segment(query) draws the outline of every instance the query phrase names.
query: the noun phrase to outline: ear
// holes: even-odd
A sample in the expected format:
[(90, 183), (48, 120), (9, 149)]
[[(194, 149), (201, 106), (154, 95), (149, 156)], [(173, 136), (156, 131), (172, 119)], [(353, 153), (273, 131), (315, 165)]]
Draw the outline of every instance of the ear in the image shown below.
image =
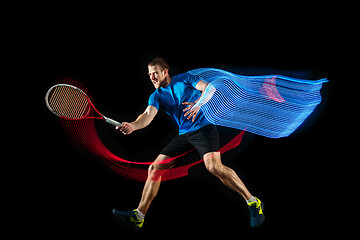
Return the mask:
[(164, 76), (167, 76), (168, 74), (168, 68), (164, 68), (163, 71)]

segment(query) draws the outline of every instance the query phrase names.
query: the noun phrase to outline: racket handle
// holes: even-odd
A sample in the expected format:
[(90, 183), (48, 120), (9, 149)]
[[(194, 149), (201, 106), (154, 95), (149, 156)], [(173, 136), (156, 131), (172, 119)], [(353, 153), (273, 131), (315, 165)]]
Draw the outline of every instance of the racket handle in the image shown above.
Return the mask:
[(104, 116), (105, 121), (110, 124), (114, 126), (120, 126), (121, 128), (122, 124), (116, 121), (111, 119)]

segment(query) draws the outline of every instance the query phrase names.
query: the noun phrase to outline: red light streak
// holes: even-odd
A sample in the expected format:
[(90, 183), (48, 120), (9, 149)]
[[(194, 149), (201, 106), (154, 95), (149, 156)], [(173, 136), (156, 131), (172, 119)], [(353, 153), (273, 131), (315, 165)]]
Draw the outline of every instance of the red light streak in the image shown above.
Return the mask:
[[(131, 180), (146, 182), (148, 172), (148, 168), (140, 168), (143, 166), (149, 166), (154, 162), (137, 162), (129, 161), (119, 157), (110, 151), (103, 143), (100, 139), (95, 128), (94, 119), (69, 120), (67, 119), (61, 118), (61, 124), (66, 135), (73, 146), (81, 152), (89, 153), (101, 159), (103, 163), (116, 173)], [(157, 170), (159, 175), (161, 177), (161, 181), (165, 181), (183, 177), (188, 175), (188, 170), (193, 166), (203, 162), (203, 159), (185, 165), (165, 170)], [(220, 153), (224, 153), (239, 145), (241, 143), (242, 137), (246, 130), (244, 130), (219, 150)], [(62, 79), (62, 83), (71, 84), (81, 89), (91, 98), (87, 89), (81, 83), (69, 78)], [(164, 160), (156, 164), (163, 164), (168, 163), (191, 152), (196, 149), (194, 149), (172, 158)], [(91, 111), (89, 114), (93, 114)]]

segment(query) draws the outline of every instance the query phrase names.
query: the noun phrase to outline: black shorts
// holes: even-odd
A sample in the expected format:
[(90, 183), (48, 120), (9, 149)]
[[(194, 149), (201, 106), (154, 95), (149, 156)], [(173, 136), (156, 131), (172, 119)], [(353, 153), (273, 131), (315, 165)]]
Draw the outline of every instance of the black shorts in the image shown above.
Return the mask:
[(215, 125), (207, 125), (195, 131), (176, 136), (160, 153), (170, 157), (175, 157), (189, 151), (195, 147), (199, 153), (202, 158), (205, 153), (218, 151), (220, 147), (219, 142), (219, 137), (218, 132)]

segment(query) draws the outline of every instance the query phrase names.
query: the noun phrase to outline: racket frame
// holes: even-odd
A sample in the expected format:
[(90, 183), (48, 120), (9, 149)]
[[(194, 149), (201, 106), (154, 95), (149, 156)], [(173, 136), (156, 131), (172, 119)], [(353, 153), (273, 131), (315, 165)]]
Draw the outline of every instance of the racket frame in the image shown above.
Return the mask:
[[(48, 108), (52, 113), (61, 118), (67, 119), (70, 120), (78, 120), (87, 118), (88, 119), (99, 119), (103, 120), (108, 123), (114, 126), (122, 126), (122, 124), (110, 118), (106, 117), (98, 111), (85, 92), (84, 92), (79, 88), (72, 85), (66, 84), (57, 84), (53, 86), (47, 91), (47, 92), (45, 96), (45, 101)], [(49, 96), (53, 89), (59, 86), (65, 86), (73, 88), (78, 91), (85, 96), (89, 104), (86, 114), (83, 117), (79, 118), (68, 118), (59, 114), (53, 110), (49, 104)], [(95, 112), (98, 113), (99, 117), (89, 116), (88, 116), (90, 112), (91, 106)]]

